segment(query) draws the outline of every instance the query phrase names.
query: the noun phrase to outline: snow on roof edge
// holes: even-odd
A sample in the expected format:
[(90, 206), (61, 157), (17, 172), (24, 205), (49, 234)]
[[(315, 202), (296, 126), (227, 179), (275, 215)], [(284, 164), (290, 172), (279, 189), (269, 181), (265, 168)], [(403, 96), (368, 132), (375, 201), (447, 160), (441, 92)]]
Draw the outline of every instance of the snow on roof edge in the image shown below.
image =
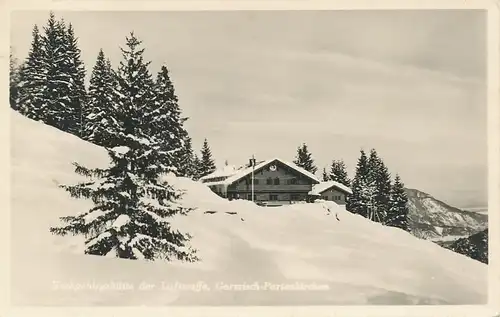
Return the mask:
[(338, 182), (334, 181), (328, 181), (326, 182), (320, 182), (319, 184), (313, 185), (313, 189), (310, 192), (310, 194), (315, 195), (319, 195), (323, 192), (333, 187), (337, 187), (337, 188), (350, 194), (352, 194), (352, 190), (347, 186)]
[(243, 167), (237, 167), (233, 165), (227, 165), (229, 166), (224, 166), (223, 168), (215, 170), (215, 171), (209, 174), (204, 176), (199, 179), (201, 181), (212, 178), (219, 177), (229, 177), (235, 174), (238, 170), (242, 168)]
[[(273, 162), (274, 161), (278, 161), (292, 169), (317, 182), (320, 183), (319, 179), (313, 174), (299, 167), (294, 164), (290, 163), (279, 158), (273, 158), (261, 162), (256, 165), (255, 170), (263, 167)], [(252, 172), (251, 166), (246, 168), (241, 168), (240, 170), (236, 170), (234, 174), (229, 176), (226, 180), (217, 182), (218, 186), (222, 184), (227, 185), (231, 184), (240, 179), (246, 176)], [(216, 185), (212, 183), (208, 182), (204, 184), (211, 185)]]

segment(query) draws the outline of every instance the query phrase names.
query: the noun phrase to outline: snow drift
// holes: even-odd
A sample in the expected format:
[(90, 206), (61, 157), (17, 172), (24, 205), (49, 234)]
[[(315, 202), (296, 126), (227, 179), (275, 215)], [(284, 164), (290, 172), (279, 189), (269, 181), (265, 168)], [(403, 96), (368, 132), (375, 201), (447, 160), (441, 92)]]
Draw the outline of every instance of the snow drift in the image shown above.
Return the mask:
[(105, 150), (48, 126), (32, 121), (12, 111), (11, 217), (12, 221), (11, 258), (11, 296), (15, 305), (236, 305), (431, 304), (485, 304), (487, 300), (487, 266), (479, 262), (440, 247), (432, 242), (421, 240), (398, 229), (385, 227), (349, 213), (333, 203), (300, 204), (273, 208), (260, 207), (248, 201), (227, 201), (214, 194), (204, 185), (187, 179), (168, 177), (167, 179), (185, 191), (182, 202), (185, 206), (198, 208), (190, 214), (172, 219), (175, 227), (192, 235), (191, 246), (197, 249), (202, 262), (194, 263), (147, 262), (83, 255), (82, 238), (60, 237), (49, 234), (49, 227), (59, 224), (58, 217), (77, 213), (90, 207), (90, 201), (73, 199), (57, 184), (72, 184), (82, 179), (73, 170), (71, 163), (75, 161), (90, 167), (104, 166), (108, 161)]

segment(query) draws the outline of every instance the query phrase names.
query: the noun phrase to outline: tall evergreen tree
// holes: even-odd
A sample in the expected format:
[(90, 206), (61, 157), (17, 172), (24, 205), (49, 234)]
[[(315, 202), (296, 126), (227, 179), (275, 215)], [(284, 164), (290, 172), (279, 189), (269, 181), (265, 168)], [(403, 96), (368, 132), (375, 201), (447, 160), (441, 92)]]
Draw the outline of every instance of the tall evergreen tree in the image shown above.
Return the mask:
[(69, 103), (70, 85), (70, 76), (67, 72), (69, 65), (69, 59), (66, 53), (67, 46), (66, 43), (66, 28), (64, 22), (56, 20), (54, 13), (51, 11), (47, 24), (44, 28), (45, 34), (44, 39), (46, 76), (45, 89), (43, 97), (43, 111), (45, 118), (45, 123), (67, 132), (76, 130), (72, 126), (74, 118), (70, 115), (66, 116), (67, 108)]
[(44, 122), (61, 130), (76, 135), (80, 135), (81, 111), (81, 104), (74, 100), (79, 100), (80, 96), (79, 88), (74, 88), (78, 82), (78, 78), (75, 76), (75, 61), (74, 59), (76, 52), (72, 51), (69, 41), (68, 30), (63, 20), (57, 21), (53, 12), (51, 12), (46, 26), (44, 39), (45, 55), (46, 80), (43, 101), (43, 110), (45, 118)]
[(158, 125), (154, 127), (152, 133), (157, 135), (164, 140), (164, 150), (172, 153), (171, 157), (173, 161), (167, 163), (175, 168), (175, 174), (179, 176), (186, 176), (187, 174), (185, 162), (186, 156), (184, 145), (187, 136), (187, 132), (183, 126), (186, 118), (181, 117), (181, 111), (178, 102), (178, 98), (175, 93), (174, 87), (167, 68), (164, 64), (157, 75), (155, 86), (155, 109), (151, 112), (158, 117), (157, 120)]
[(10, 50), (9, 63), (9, 99), (11, 108), (17, 109), (18, 93), (19, 86), (20, 80), (19, 76), (20, 66), (17, 59), (14, 55), (11, 46)]
[(66, 71), (69, 75), (70, 80), (69, 95), (68, 114), (70, 114), (75, 122), (74, 131), (69, 131), (79, 136), (82, 136), (84, 124), (83, 110), (87, 102), (87, 93), (85, 87), (85, 80), (86, 72), (81, 56), (81, 52), (78, 46), (78, 39), (76, 38), (72, 24), (69, 24), (65, 37), (66, 37), (64, 43), (67, 46), (66, 53), (68, 57), (67, 64), (68, 69)]
[(368, 218), (373, 218), (373, 204), (374, 206), (373, 198), (375, 191), (375, 187), (373, 179), (370, 176), (369, 164), (368, 159), (364, 150), (361, 150), (359, 159), (358, 159), (355, 176), (352, 182), (351, 191), (352, 189), (352, 194), (347, 201), (346, 209), (352, 212)]
[(343, 160), (333, 160), (331, 166), (329, 176), (329, 180), (335, 181), (349, 187), (351, 186), (351, 182), (349, 178), (347, 173), (346, 166)]
[(201, 150), (200, 167), (198, 176), (200, 178), (209, 174), (215, 171), (216, 169), (215, 161), (214, 161), (210, 147), (209, 147), (207, 139), (205, 139)]
[(171, 151), (164, 151), (163, 140), (151, 133), (159, 123), (159, 118), (152, 110), (154, 106), (153, 81), (147, 67), (149, 63), (143, 60), (143, 49), (139, 49), (140, 41), (131, 33), (127, 40), (127, 47), (122, 50), (123, 59), (118, 69), (117, 76), (116, 98), (108, 112), (111, 121), (119, 124), (109, 126), (107, 133), (114, 134), (120, 145), (107, 150), (112, 163), (107, 169), (91, 169), (75, 164), (77, 173), (90, 177), (90, 181), (73, 186), (63, 186), (72, 196), (92, 199), (95, 207), (78, 215), (60, 218), (67, 226), (51, 228), (52, 233), (61, 235), (72, 234), (83, 234), (87, 238), (85, 253), (97, 255), (110, 255), (122, 258), (155, 260), (159, 258), (170, 260), (175, 258), (187, 261), (197, 261), (195, 251), (186, 246), (189, 240), (189, 235), (185, 235), (173, 229), (168, 219), (177, 214), (185, 214), (191, 210), (183, 208), (176, 202), (182, 194), (158, 176), (172, 173), (176, 169), (163, 163), (171, 161)]
[(202, 177), (203, 173), (201, 160), (198, 155), (194, 154), (192, 159), (193, 163), (193, 180), (198, 180)]
[(98, 53), (96, 62), (91, 75), (88, 96), (88, 102), (83, 112), (84, 118), (84, 126), (82, 138), (88, 141), (98, 145), (111, 148), (117, 145), (117, 140), (112, 138), (116, 135), (107, 133), (108, 125), (117, 125), (118, 121), (113, 121), (113, 117), (108, 117), (108, 113), (111, 109), (114, 96), (114, 75), (111, 66), (102, 49)]
[(389, 172), (382, 159), (378, 155), (375, 149), (370, 150), (370, 156), (368, 164), (369, 166), (370, 176), (373, 181), (375, 186), (375, 190), (373, 198), (374, 203), (373, 207), (375, 213), (379, 216), (375, 220), (379, 222), (384, 222), (389, 208), (390, 198), (391, 184), (391, 180)]
[(390, 200), (387, 217), (385, 223), (388, 226), (397, 227), (402, 229), (406, 231), (409, 231), (408, 217), (409, 213), (408, 202), (408, 198), (405, 191), (403, 183), (398, 174), (395, 177), (394, 183), (391, 187), (390, 196)]
[(45, 115), (43, 107), (44, 103), (44, 89), (46, 82), (45, 51), (43, 43), (44, 41), (36, 24), (32, 32), (32, 38), (31, 47), (26, 60), (19, 72), (19, 76), (18, 95), (16, 104), (19, 112), (28, 118), (39, 121), (45, 121)]
[(197, 168), (195, 160), (195, 156), (192, 147), (192, 142), (190, 137), (186, 134), (184, 141), (184, 146), (182, 147), (181, 158), (181, 165), (178, 171), (180, 176), (189, 177), (187, 178), (195, 179), (197, 175)]
[(308, 149), (307, 145), (304, 142), (302, 145), (297, 148), (297, 153), (296, 157), (294, 161), (294, 164), (308, 171), (313, 174), (315, 174), (317, 170), (317, 168), (314, 163), (314, 161), (311, 154)]

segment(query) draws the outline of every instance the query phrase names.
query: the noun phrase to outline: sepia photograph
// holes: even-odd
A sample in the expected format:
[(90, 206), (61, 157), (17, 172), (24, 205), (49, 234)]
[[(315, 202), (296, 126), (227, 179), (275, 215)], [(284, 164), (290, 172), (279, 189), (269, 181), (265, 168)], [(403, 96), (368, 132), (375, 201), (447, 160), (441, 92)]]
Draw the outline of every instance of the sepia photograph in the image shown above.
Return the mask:
[(97, 11), (21, 10), (10, 12), (10, 63), (10, 294), (12, 306), (213, 306), (222, 307), (237, 306), (488, 305), (488, 197), (488, 81), (487, 10), (412, 10)]

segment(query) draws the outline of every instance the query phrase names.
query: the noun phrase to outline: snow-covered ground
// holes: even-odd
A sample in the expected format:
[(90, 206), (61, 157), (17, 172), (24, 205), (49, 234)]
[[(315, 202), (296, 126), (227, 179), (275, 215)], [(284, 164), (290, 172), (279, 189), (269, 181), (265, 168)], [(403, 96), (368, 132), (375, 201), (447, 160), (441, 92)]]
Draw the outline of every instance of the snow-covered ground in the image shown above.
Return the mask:
[(198, 249), (202, 262), (186, 264), (135, 261), (83, 255), (81, 238), (51, 236), (49, 226), (58, 224), (58, 217), (77, 213), (89, 207), (89, 202), (72, 198), (56, 185), (60, 183), (74, 183), (82, 179), (73, 172), (72, 160), (87, 166), (102, 166), (108, 163), (105, 150), (47, 126), (27, 119), (12, 112), (12, 211), (11, 298), (15, 305), (234, 305), (418, 304), (485, 304), (487, 300), (487, 266), (481, 263), (440, 247), (432, 242), (419, 239), (398, 229), (385, 227), (349, 213), (333, 203), (301, 204), (272, 208), (259, 207), (248, 201), (227, 201), (213, 194), (205, 185), (180, 178), (168, 178), (186, 191), (182, 201), (184, 205), (199, 208), (189, 215), (174, 219), (174, 226), (193, 235), (191, 246)]

